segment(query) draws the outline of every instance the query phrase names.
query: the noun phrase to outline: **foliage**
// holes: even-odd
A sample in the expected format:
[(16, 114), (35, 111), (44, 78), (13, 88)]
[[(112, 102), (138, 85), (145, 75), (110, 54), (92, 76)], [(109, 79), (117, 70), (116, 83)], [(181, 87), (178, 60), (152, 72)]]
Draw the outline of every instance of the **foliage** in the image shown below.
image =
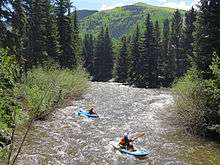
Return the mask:
[(140, 78), (141, 68), (141, 50), (140, 35), (139, 26), (137, 25), (135, 34), (134, 35), (131, 42), (130, 49), (131, 49), (129, 54), (128, 63), (128, 80), (129, 84), (137, 86), (140, 86), (141, 82), (141, 76)]
[(198, 133), (202, 133), (206, 132), (210, 134), (210, 133), (214, 133), (215, 137), (220, 135), (219, 127), (220, 121), (220, 85), (219, 87), (220, 81), (220, 59), (215, 53), (213, 56), (213, 61), (210, 67), (214, 76), (212, 79), (206, 80), (201, 79), (198, 71), (192, 70), (188, 72), (185, 77), (180, 79), (174, 86), (173, 91), (176, 95), (175, 100), (176, 98), (177, 119), (180, 123), (184, 127), (192, 132)]
[(220, 46), (219, 48), (220, 43), (219, 36), (220, 38), (220, 33), (219, 29), (220, 25), (218, 20), (220, 19), (220, 9), (219, 11), (220, 6), (219, 2), (214, 0), (201, 0), (201, 4), (199, 7), (198, 17), (196, 23), (195, 39), (194, 48), (195, 54), (193, 58), (193, 61), (194, 65), (201, 73), (202, 78), (207, 79), (208, 79), (212, 77), (212, 71), (211, 71), (209, 66), (211, 65), (213, 56), (213, 52), (216, 51), (219, 55), (220, 53)]
[(93, 73), (93, 66), (94, 50), (94, 46), (93, 42), (94, 40), (92, 35), (90, 34), (86, 34), (83, 41), (82, 59), (84, 68), (86, 68), (86, 69), (91, 76)]
[(13, 56), (8, 56), (8, 51), (3, 49), (0, 49), (0, 129), (7, 129), (5, 128), (10, 127), (14, 124), (13, 117), (13, 112), (15, 111), (19, 111), (20, 108), (17, 103), (14, 97), (14, 90), (18, 76), (19, 72), (19, 67), (16, 63), (15, 57)]
[(102, 27), (95, 46), (93, 71), (93, 80), (96, 81), (107, 81), (111, 79), (112, 77), (113, 64), (112, 45), (112, 40), (111, 40), (108, 28), (105, 29)]
[(122, 45), (119, 53), (119, 57), (117, 62), (116, 71), (116, 81), (118, 82), (125, 83), (127, 81), (128, 75), (128, 56), (127, 41), (126, 37), (122, 37)]
[[(75, 49), (76, 51), (76, 45), (74, 40), (77, 36), (74, 30), (75, 29), (77, 25), (75, 21), (74, 23), (73, 17), (70, 14), (70, 7), (71, 5), (69, 0), (56, 0), (56, 4), (57, 18), (57, 23), (59, 34), (59, 45), (60, 43), (62, 53), (60, 59), (60, 63), (61, 67), (68, 68), (70, 69), (75, 67), (77, 63), (76, 58), (76, 54)], [(75, 17), (76, 19), (76, 15), (74, 15)]]
[[(25, 79), (23, 85), (22, 83), (19, 89), (19, 92), (23, 99), (24, 99), (22, 103), (23, 107), (24, 107), (31, 112), (31, 115), (35, 115), (37, 118), (48, 113), (54, 105), (55, 103), (62, 102), (65, 98), (70, 97), (76, 98), (80, 96), (86, 90), (88, 86), (87, 79), (88, 75), (80, 69), (73, 71), (66, 69), (62, 70), (54, 66), (49, 66), (45, 68), (39, 67), (27, 72), (27, 75)], [(43, 102), (40, 106), (39, 104), (43, 98)]]
[(176, 121), (184, 128), (192, 133), (196, 133), (198, 132), (202, 133), (206, 124), (206, 103), (205, 98), (207, 97), (207, 93), (204, 90), (205, 86), (204, 82), (200, 79), (199, 79), (197, 71), (193, 69), (193, 70), (188, 71), (188, 72), (185, 76), (185, 77), (179, 79), (177, 83), (173, 86), (173, 90), (175, 97), (175, 109), (177, 114), (176, 117)]
[(158, 81), (158, 65), (158, 56), (156, 38), (155, 40), (154, 26), (149, 13), (146, 22), (146, 29), (143, 38), (143, 42), (141, 46), (142, 46), (141, 53), (141, 74), (142, 82), (140, 85), (140, 87), (146, 87), (153, 88), (157, 87)]

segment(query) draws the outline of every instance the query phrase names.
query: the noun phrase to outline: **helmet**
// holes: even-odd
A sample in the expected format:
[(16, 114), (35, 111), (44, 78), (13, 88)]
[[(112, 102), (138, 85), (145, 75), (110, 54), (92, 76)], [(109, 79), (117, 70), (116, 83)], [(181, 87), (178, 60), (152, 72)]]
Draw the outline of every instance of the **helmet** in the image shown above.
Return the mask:
[(124, 137), (128, 138), (129, 133), (127, 132), (125, 132), (124, 135)]

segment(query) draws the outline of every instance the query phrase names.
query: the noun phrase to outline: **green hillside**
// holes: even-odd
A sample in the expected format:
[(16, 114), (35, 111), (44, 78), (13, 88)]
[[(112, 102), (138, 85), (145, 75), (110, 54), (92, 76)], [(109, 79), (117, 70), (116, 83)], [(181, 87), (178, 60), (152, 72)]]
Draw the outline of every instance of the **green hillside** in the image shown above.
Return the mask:
[[(171, 18), (172, 15), (175, 10), (175, 9), (163, 7), (159, 7), (146, 4), (142, 3), (135, 3), (137, 4), (120, 7), (115, 8), (111, 10), (109, 10), (98, 12), (88, 17), (81, 21), (81, 25), (82, 33), (86, 33), (90, 32), (95, 33), (99, 30), (102, 25), (109, 25), (111, 34), (113, 38), (118, 38), (122, 36), (124, 34), (132, 32), (137, 23), (139, 23), (141, 27), (142, 30), (144, 26), (144, 22), (148, 13), (150, 13), (153, 21), (159, 20), (161, 26), (165, 18)], [(181, 11), (182, 14), (184, 14), (184, 11)]]
[(93, 10), (78, 10), (77, 12), (78, 16), (78, 20), (80, 21), (93, 14), (99, 11)]

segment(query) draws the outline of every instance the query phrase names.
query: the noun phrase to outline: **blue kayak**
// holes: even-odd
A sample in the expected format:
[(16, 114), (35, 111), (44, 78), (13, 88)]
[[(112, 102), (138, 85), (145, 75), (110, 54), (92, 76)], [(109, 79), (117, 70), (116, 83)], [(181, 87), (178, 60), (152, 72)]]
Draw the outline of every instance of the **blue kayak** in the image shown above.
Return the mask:
[(89, 112), (80, 110), (78, 113), (79, 116), (81, 116), (89, 118), (97, 118), (100, 117), (96, 114), (90, 114)]
[(137, 157), (142, 157), (146, 156), (151, 152), (149, 151), (145, 151), (139, 150), (141, 151), (135, 151), (131, 152), (125, 149), (119, 149), (120, 152), (124, 154), (131, 155)]
[(148, 155), (149, 153), (150, 155), (150, 151), (148, 150), (137, 150), (132, 152), (125, 149), (122, 149), (118, 144), (114, 142), (112, 145), (115, 149), (119, 150), (121, 153), (137, 157), (144, 157)]

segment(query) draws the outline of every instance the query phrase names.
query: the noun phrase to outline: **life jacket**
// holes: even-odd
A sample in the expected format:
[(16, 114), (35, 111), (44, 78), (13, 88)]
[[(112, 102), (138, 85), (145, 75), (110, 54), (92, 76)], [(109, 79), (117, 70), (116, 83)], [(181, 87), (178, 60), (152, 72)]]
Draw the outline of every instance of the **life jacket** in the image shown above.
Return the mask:
[(90, 109), (89, 114), (95, 114), (97, 113), (92, 110), (91, 111)]
[(128, 139), (124, 137), (120, 139), (119, 144), (123, 146), (129, 146), (129, 139)]

